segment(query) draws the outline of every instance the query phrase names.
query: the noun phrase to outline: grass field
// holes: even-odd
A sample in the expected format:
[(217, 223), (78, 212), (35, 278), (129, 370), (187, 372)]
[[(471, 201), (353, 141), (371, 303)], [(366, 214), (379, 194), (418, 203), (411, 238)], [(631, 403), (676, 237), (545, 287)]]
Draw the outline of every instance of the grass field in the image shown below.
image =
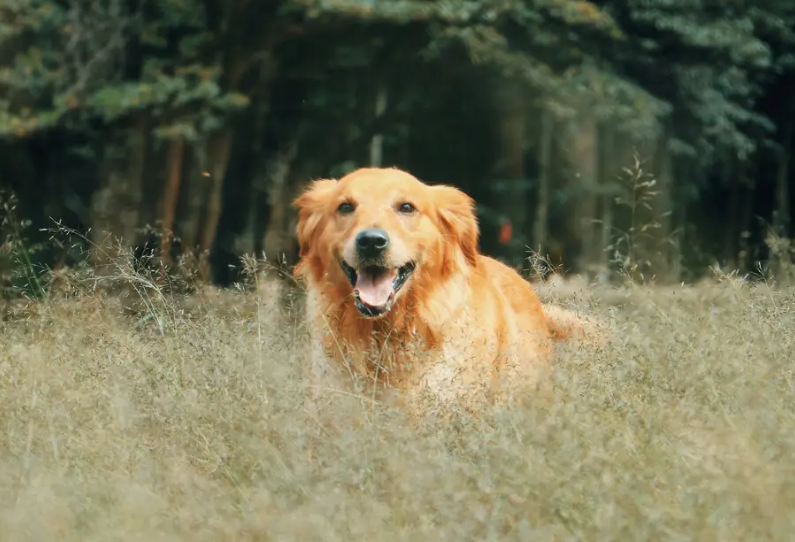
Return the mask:
[(468, 419), (412, 425), (398, 413), (341, 391), (326, 411), (314, 416), (302, 407), (305, 340), (298, 314), (278, 302), (274, 284), (261, 286), (259, 293), (205, 291), (189, 298), (167, 299), (154, 292), (130, 301), (89, 292), (19, 307), (0, 326), (0, 523), (3, 541), (336, 541), (369, 540), (674, 541), (791, 540), (795, 531), (795, 374), (795, 292), (726, 279), (721, 283), (688, 288), (607, 290), (586, 295), (569, 292), (564, 301), (609, 320), (616, 342), (599, 352), (560, 347), (552, 395), (543, 401), (529, 397), (521, 409), (493, 413), (480, 423)]

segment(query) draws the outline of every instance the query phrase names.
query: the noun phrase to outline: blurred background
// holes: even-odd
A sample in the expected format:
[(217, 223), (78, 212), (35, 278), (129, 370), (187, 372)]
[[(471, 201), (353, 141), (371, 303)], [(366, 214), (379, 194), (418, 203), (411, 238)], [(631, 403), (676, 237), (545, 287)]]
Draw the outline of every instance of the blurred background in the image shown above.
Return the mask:
[[(791, 0), (603, 0), (2, 0), (0, 7), (0, 187), (2, 191), (1, 274), (12, 282), (14, 266), (25, 265), (28, 274), (86, 262), (86, 246), (100, 257), (114, 244), (139, 257), (155, 255), (163, 263), (192, 259), (201, 280), (225, 286), (239, 280), (243, 254), (289, 266), (297, 260), (291, 199), (313, 178), (342, 175), (360, 166), (398, 166), (431, 183), (456, 184), (478, 200), (482, 250), (518, 267), (532, 268), (531, 252), (545, 260), (543, 268), (605, 280), (626, 275), (663, 282), (696, 280), (714, 266), (765, 275), (778, 261), (791, 257), (795, 100), (795, 3)], [(83, 233), (66, 243), (53, 230)]]

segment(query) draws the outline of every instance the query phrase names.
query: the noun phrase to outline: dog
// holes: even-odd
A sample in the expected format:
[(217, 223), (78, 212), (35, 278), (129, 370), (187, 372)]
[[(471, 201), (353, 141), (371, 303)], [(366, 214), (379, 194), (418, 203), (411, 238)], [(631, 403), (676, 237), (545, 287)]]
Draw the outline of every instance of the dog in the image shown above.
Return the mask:
[(396, 168), (361, 168), (338, 179), (321, 179), (313, 181), (292, 203), (298, 214), (296, 233), (300, 253), (294, 276), (307, 286), (307, 319), (313, 351), (313, 379), (360, 375), (375, 390), (388, 391), (415, 414), (458, 407), (475, 413), (483, 402), (509, 398), (519, 390), (531, 390), (549, 364), (554, 341), (581, 336), (589, 328), (584, 321), (560, 307), (546, 313), (532, 285), (505, 264), (479, 253), (479, 230), (472, 198), (453, 186), (425, 184), (409, 173)]

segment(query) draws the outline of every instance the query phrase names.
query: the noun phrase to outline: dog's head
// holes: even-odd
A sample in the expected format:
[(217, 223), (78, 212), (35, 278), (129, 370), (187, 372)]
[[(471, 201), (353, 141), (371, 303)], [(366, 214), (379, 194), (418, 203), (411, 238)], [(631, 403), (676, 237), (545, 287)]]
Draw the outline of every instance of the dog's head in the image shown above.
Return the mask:
[(316, 274), (338, 285), (353, 288), (353, 302), (361, 314), (368, 317), (377, 317), (388, 313), (395, 302), (421, 280), (442, 281), (452, 273), (477, 263), (478, 228), (471, 198), (457, 189), (449, 186), (428, 186), (407, 173), (396, 169), (364, 168), (353, 172), (339, 180), (320, 179), (314, 182), (293, 202), (298, 211), (297, 237), (304, 268), (311, 268)]

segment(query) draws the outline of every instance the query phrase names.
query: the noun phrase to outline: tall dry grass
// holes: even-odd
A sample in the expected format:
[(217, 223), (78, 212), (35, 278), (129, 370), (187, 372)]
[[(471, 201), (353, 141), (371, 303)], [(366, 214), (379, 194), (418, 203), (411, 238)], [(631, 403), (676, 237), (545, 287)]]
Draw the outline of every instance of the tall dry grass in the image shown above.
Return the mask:
[[(100, 282), (66, 280), (47, 299), (14, 308), (0, 325), (0, 523), (5, 541), (306, 541), (397, 540), (672, 541), (791, 540), (795, 530), (794, 291), (725, 277), (720, 283), (674, 289), (638, 287), (565, 292), (562, 301), (607, 319), (615, 335), (615, 343), (599, 351), (560, 347), (551, 395), (542, 401), (529, 396), (521, 409), (494, 412), (479, 422), (466, 418), (412, 425), (402, 414), (340, 389), (322, 412), (304, 409), (306, 342), (300, 312), (276, 281), (258, 280), (254, 291), (200, 290), (186, 296), (171, 294), (150, 277), (119, 268), (128, 285), (126, 297), (86, 285)], [(550, 300), (564, 290), (546, 289), (541, 294)]]

